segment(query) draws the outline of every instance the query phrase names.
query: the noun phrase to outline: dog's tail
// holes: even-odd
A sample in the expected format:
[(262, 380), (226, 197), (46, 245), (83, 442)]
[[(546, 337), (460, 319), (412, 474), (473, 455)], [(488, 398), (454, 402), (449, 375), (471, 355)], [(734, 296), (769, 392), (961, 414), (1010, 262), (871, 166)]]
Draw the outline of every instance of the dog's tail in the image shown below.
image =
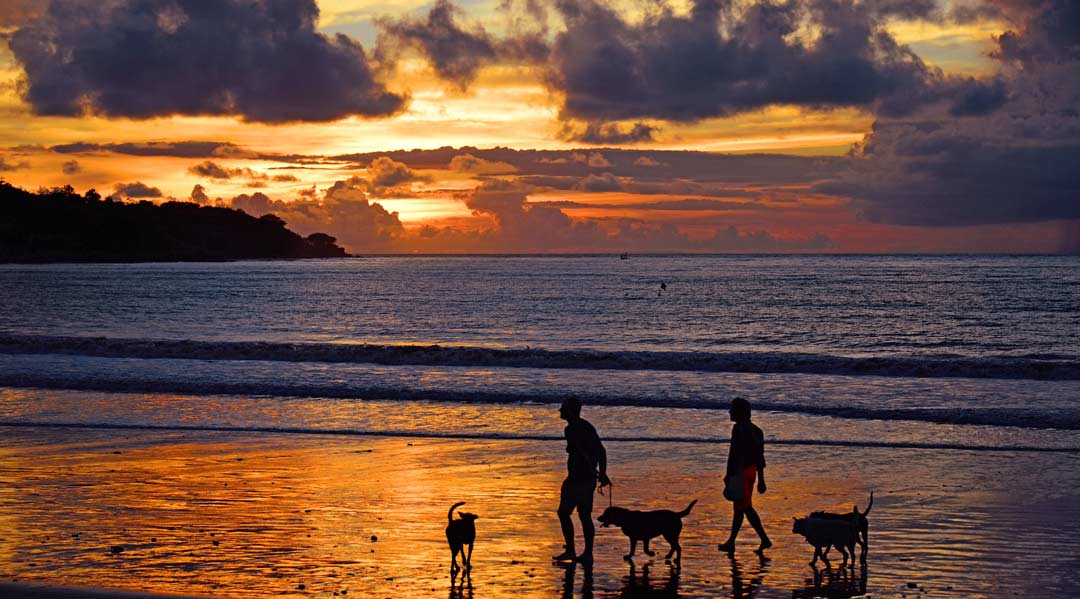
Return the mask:
[(453, 522), (453, 514), (454, 510), (460, 506), (465, 504), (465, 502), (460, 502), (453, 504), (450, 508), (448, 512), (448, 522)]
[(676, 515), (681, 518), (687, 516), (691, 511), (694, 506), (698, 500), (694, 499), (696, 500), (691, 501), (687, 508), (681, 512)]
[[(868, 515), (872, 507), (873, 503), (873, 492), (871, 490), (869, 503), (865, 511), (859, 514), (864, 517)], [(859, 513), (856, 505), (854, 511), (857, 513)]]

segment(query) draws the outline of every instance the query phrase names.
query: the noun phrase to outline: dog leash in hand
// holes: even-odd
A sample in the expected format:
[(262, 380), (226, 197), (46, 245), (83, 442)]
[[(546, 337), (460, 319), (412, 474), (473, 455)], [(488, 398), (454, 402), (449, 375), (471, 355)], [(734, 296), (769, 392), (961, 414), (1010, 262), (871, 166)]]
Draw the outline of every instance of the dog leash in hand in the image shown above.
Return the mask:
[[(609, 489), (608, 493), (609, 501), (609, 507), (612, 507), (613, 503), (613, 483), (608, 484)], [(602, 484), (598, 489), (598, 492), (602, 495), (604, 495), (603, 486)]]

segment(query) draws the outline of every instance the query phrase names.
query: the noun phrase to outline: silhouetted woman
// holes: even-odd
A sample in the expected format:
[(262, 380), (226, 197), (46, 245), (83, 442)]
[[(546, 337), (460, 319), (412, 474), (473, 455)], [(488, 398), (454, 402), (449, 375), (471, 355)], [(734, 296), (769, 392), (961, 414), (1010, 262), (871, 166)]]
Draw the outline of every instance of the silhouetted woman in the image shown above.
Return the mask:
[(748, 520), (760, 539), (760, 545), (756, 551), (760, 552), (772, 546), (759, 517), (752, 504), (752, 495), (756, 478), (759, 493), (766, 493), (764, 470), (766, 465), (764, 457), (764, 436), (762, 430), (751, 422), (751, 406), (745, 398), (735, 398), (732, 402), (729, 413), (731, 420), (735, 422), (732, 429), (730, 447), (727, 463), (726, 477), (736, 477), (742, 486), (742, 498), (733, 502), (733, 520), (728, 540), (718, 546), (719, 550), (733, 554), (735, 540), (742, 524), (744, 517)]

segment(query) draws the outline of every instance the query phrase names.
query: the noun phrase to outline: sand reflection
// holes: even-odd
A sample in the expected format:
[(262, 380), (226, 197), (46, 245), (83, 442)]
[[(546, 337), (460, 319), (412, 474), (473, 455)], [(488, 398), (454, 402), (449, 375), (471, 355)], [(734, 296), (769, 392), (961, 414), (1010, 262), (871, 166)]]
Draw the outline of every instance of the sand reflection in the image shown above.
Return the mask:
[[(721, 497), (722, 450), (708, 445), (612, 442), (608, 448), (617, 504), (642, 509), (670, 509), (700, 499), (683, 530), (684, 559), (680, 570), (658, 560), (622, 561), (627, 539), (617, 529), (598, 530), (594, 568), (556, 568), (549, 559), (562, 548), (555, 510), (565, 457), (561, 442), (343, 437), (207, 432), (115, 431), (7, 428), (0, 458), (1, 578), (224, 597), (366, 597), (478, 599), (533, 599), (611, 597), (841, 597), (900, 594), (912, 583), (938, 597), (993, 595), (1002, 588), (1027, 589), (1031, 580), (1043, 581), (1045, 595), (1069, 594), (1080, 519), (1074, 496), (1080, 474), (1076, 456), (845, 448), (774, 447), (770, 455), (770, 491), (754, 500), (776, 544), (764, 561), (751, 552), (755, 540), (742, 538), (733, 560), (715, 550), (730, 524), (730, 507)], [(855, 500), (862, 505), (871, 487), (877, 493), (871, 521), (870, 576), (864, 571), (812, 571), (807, 565), (813, 550), (790, 531), (790, 517), (816, 509), (848, 509)], [(479, 517), (472, 573), (449, 574), (450, 552), (443, 532), (448, 506), (461, 500)], [(1006, 484), (1022, 473), (1030, 483), (1030, 498), (1019, 506)], [(950, 480), (939, 485), (926, 484), (933, 472), (950, 472)]]

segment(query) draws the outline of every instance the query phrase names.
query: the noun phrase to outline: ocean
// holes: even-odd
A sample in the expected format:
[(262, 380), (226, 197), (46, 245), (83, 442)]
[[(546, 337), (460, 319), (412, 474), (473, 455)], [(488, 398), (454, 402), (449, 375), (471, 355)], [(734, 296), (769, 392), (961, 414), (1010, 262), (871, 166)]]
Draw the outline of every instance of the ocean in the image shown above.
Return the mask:
[(993, 449), (1080, 450), (1080, 256), (888, 256), (586, 255), (582, 256), (460, 256), (374, 257), (284, 262), (0, 265), (0, 422), (12, 426), (110, 427), (540, 439), (560, 437), (561, 425), (552, 406), (568, 395), (579, 396), (607, 438), (672, 441), (723, 440), (729, 431), (726, 408), (731, 398), (742, 395), (773, 419), (772, 442)]

